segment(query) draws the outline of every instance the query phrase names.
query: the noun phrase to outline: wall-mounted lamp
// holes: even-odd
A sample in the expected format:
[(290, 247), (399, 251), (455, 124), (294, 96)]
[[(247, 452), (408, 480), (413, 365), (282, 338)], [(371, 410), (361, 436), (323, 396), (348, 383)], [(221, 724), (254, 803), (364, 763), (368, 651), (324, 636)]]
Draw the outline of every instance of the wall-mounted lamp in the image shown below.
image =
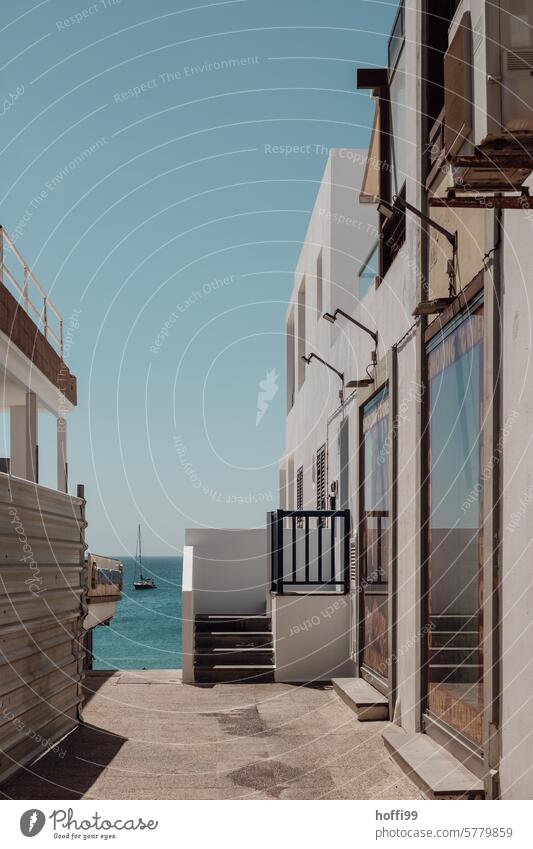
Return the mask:
[(336, 322), (338, 314), (342, 316), (369, 335), (370, 335), (374, 342), (375, 347), (371, 354), (372, 362), (375, 366), (377, 359), (378, 332), (372, 330), (351, 316), (343, 310), (338, 308), (332, 313), (327, 312), (323, 314), (323, 318), (332, 324)]
[(417, 305), (417, 306), (413, 311), (412, 315), (416, 317), (418, 316), (440, 314), (448, 307), (455, 296), (438, 298), (428, 301), (423, 301)]
[(372, 337), (376, 346), (378, 342), (378, 335), (377, 331), (373, 331), (338, 307), (333, 314), (329, 313), (324, 313), (323, 318), (331, 323), (335, 323), (338, 315), (342, 316), (351, 322)]
[(332, 365), (315, 353), (312, 353), (307, 356), (302, 354), (302, 359), (308, 366), (314, 358), (336, 374), (341, 381), (341, 388), (339, 391), (339, 396), (342, 402), (344, 398), (344, 373), (337, 369)]

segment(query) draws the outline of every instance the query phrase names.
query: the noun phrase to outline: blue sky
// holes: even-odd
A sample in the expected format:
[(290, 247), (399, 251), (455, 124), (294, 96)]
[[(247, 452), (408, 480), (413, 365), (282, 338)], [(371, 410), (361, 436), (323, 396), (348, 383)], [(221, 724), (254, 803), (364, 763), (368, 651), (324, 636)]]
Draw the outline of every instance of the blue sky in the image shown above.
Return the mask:
[[(345, 0), (316, 3), (305, 0), (249, 0), (221, 3), (122, 0), (19, 2), (10, 5), (0, 27), (3, 103), (0, 125), (2, 222), (66, 319), (78, 310), (68, 362), (78, 379), (79, 405), (69, 422), (70, 490), (80, 481), (86, 485), (89, 546), (101, 553), (132, 553), (138, 520), (143, 523), (146, 552), (165, 554), (182, 549), (183, 528), (197, 523), (213, 526), (262, 525), (267, 510), (277, 507), (278, 460), (284, 446), (284, 317), (294, 269), (329, 147), (366, 147), (372, 114), (368, 94), (354, 91), (357, 65), (382, 66), (396, 4)], [(44, 476), (50, 473), (49, 427), (42, 424), (40, 442)], [(264, 380), (271, 400), (257, 424), (257, 400)], [(304, 153), (286, 155), (275, 147), (309, 146)], [(82, 162), (74, 159), (89, 148)]]

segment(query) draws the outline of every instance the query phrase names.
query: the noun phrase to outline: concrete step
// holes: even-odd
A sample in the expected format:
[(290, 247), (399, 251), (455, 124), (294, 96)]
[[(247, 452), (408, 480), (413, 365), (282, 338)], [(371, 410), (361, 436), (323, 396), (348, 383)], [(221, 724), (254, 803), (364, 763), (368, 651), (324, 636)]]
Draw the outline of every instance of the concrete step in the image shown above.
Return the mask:
[(195, 644), (198, 649), (202, 651), (204, 647), (226, 647), (230, 648), (245, 647), (260, 647), (271, 648), (273, 645), (273, 637), (271, 632), (265, 631), (254, 632), (252, 631), (208, 631), (204, 632), (197, 632), (195, 636)]
[(434, 741), (426, 734), (418, 733), (409, 734), (395, 726), (388, 726), (382, 735), (386, 745), (392, 755), (409, 777), (426, 793), (432, 798), (484, 798), (484, 790), (483, 781), (471, 772), (445, 749)]
[(230, 666), (222, 665), (208, 667), (200, 666), (196, 666), (194, 671), (195, 679), (195, 683), (245, 683), (249, 684), (258, 683), (270, 683), (274, 681), (274, 665), (251, 666), (241, 665)]
[(475, 663), (447, 664), (438, 664), (432, 663), (430, 669), (431, 682), (436, 683), (442, 683), (447, 682), (455, 684), (470, 684), (475, 683), (481, 680), (482, 672), (482, 665)]
[(195, 617), (195, 629), (197, 633), (202, 632), (224, 631), (227, 632), (244, 631), (253, 632), (271, 632), (272, 627), (271, 617), (262, 615), (254, 615), (250, 616), (225, 614), (215, 615), (202, 614)]
[(339, 696), (356, 714), (360, 721), (388, 720), (389, 716), (389, 710), (388, 699), (362, 678), (338, 678), (332, 680), (333, 689)]
[(233, 649), (221, 648), (204, 649), (203, 651), (195, 651), (194, 660), (195, 665), (209, 666), (218, 665), (273, 665), (273, 651), (262, 648), (248, 648), (235, 648)]

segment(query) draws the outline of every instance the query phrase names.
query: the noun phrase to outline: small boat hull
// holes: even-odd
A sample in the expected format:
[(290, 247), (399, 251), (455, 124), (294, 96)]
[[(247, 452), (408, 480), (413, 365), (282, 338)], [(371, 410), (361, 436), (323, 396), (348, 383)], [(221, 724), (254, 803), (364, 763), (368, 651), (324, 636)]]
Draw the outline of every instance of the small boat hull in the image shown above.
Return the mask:
[(133, 583), (134, 590), (146, 590), (155, 589), (158, 587), (151, 581), (137, 581)]

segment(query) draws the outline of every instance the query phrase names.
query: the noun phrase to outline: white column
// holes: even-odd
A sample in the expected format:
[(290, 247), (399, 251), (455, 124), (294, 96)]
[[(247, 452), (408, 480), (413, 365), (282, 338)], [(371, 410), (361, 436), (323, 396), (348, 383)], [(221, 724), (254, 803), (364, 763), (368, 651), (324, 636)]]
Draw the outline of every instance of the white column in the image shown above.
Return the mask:
[(67, 420), (63, 417), (57, 418), (57, 489), (62, 492), (68, 492), (67, 457)]
[(34, 392), (26, 392), (26, 404), (13, 406), (10, 409), (11, 454), (10, 463), (10, 469), (12, 475), (36, 482), (38, 478), (37, 439), (38, 428), (37, 421), (37, 398)]

